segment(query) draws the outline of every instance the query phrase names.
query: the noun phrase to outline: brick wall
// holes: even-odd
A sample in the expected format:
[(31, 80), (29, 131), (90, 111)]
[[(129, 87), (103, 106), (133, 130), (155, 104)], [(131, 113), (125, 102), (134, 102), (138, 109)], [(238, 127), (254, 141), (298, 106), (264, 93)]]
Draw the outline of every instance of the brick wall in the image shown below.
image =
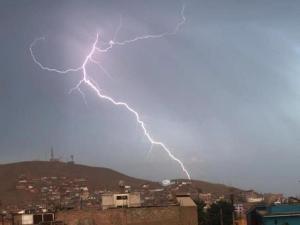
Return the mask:
[(171, 206), (169, 207), (159, 207), (139, 208), (135, 208), (100, 210), (88, 210), (66, 211), (57, 213), (57, 220), (62, 220), (68, 225), (197, 225), (197, 212), (195, 207), (187, 207)]

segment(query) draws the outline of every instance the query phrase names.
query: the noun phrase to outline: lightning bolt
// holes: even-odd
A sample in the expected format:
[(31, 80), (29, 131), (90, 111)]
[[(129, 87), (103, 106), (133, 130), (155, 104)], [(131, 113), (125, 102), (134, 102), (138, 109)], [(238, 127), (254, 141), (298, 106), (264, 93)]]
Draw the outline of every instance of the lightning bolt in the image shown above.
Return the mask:
[(70, 90), (70, 93), (75, 90), (78, 90), (85, 100), (84, 94), (81, 89), (81, 85), (85, 85), (91, 89), (99, 98), (107, 101), (113, 104), (124, 108), (131, 113), (135, 117), (136, 121), (139, 125), (145, 136), (151, 144), (151, 148), (155, 145), (161, 147), (161, 149), (165, 151), (171, 159), (178, 163), (182, 170), (186, 175), (188, 179), (192, 179), (188, 171), (185, 167), (181, 160), (177, 158), (163, 142), (155, 140), (150, 134), (138, 112), (133, 109), (127, 102), (118, 101), (111, 97), (102, 93), (100, 89), (98, 88), (96, 83), (89, 78), (87, 71), (87, 67), (88, 63), (97, 64), (102, 71), (107, 75), (110, 76), (110, 75), (100, 63), (93, 58), (96, 52), (101, 53), (105, 53), (111, 50), (115, 46), (122, 46), (146, 39), (153, 39), (162, 38), (171, 35), (175, 35), (179, 30), (181, 26), (185, 23), (186, 19), (184, 15), (185, 6), (183, 5), (181, 12), (181, 20), (172, 31), (158, 34), (153, 34), (138, 36), (132, 39), (121, 41), (117, 41), (115, 40), (118, 33), (122, 26), (122, 20), (120, 17), (120, 23), (114, 35), (113, 39), (107, 42), (102, 42), (101, 45), (107, 46), (104, 48), (99, 47), (99, 34), (97, 33), (91, 49), (84, 59), (83, 63), (78, 67), (61, 70), (43, 65), (34, 54), (33, 49), (37, 42), (45, 40), (45, 38), (43, 37), (35, 39), (31, 44), (29, 50), (34, 63), (38, 65), (42, 70), (53, 72), (60, 74), (67, 74), (73, 72), (82, 72), (82, 77), (80, 81)]

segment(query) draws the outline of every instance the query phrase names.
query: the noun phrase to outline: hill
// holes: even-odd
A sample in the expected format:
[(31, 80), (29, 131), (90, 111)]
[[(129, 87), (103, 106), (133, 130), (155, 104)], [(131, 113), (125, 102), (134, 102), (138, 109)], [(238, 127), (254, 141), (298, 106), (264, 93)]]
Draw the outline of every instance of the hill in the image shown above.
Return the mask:
[[(25, 177), (28, 179), (39, 179), (43, 177), (66, 177), (71, 179), (82, 178), (86, 179), (89, 190), (118, 190), (118, 184), (120, 180), (124, 181), (126, 185), (130, 185), (134, 189), (140, 187), (144, 184), (149, 184), (150, 188), (156, 188), (161, 187), (159, 183), (131, 177), (107, 168), (85, 166), (87, 165), (70, 164), (62, 162), (34, 161), (30, 161), (28, 162), (22, 162), (0, 165), (0, 200), (5, 204), (18, 204), (21, 202), (26, 202), (33, 201), (35, 197), (37, 198), (39, 194), (29, 193), (21, 190), (17, 190), (16, 188), (21, 177)], [(241, 191), (235, 188), (226, 186), (221, 184), (215, 184), (207, 182), (194, 180), (192, 183), (193, 188), (206, 192), (210, 192), (218, 194), (227, 194), (230, 192)]]
[(84, 178), (88, 181), (87, 185), (90, 190), (101, 189), (115, 190), (118, 189), (118, 184), (120, 180), (124, 181), (126, 185), (130, 185), (134, 188), (146, 183), (153, 187), (159, 187), (158, 183), (148, 181), (131, 177), (107, 168), (95, 167), (75, 164), (71, 164), (60, 162), (36, 161), (31, 161), (27, 162), (22, 162), (0, 165), (0, 200), (5, 204), (16, 204), (20, 202), (26, 202), (34, 199), (35, 195), (21, 190), (17, 190), (16, 187), (21, 176), (30, 179), (45, 177), (66, 177), (74, 179), (79, 178)]

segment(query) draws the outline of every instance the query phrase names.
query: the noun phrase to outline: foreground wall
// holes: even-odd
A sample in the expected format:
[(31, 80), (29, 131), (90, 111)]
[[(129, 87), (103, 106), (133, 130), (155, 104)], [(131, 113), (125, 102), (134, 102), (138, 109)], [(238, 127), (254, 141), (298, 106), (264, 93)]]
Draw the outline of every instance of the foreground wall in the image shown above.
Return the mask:
[(57, 213), (57, 220), (62, 220), (68, 225), (197, 225), (197, 211), (195, 207), (186, 207), (173, 206), (169, 207), (159, 207), (139, 208), (135, 208), (99, 210), (87, 210), (69, 211), (61, 212)]

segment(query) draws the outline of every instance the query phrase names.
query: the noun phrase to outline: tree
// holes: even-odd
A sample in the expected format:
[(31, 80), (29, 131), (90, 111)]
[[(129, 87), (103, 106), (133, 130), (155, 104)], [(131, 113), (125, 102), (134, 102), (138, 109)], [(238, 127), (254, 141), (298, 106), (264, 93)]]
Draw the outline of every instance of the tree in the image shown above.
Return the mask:
[[(208, 209), (207, 214), (208, 224), (211, 225), (232, 225), (233, 221), (232, 220), (232, 214), (234, 210), (234, 209), (231, 203), (224, 201), (219, 201), (219, 202), (212, 204), (210, 208)], [(223, 224), (221, 222), (222, 220)]]
[(205, 205), (206, 205), (204, 201), (200, 200), (196, 202), (197, 207), (198, 219), (198, 225), (208, 225), (207, 216), (207, 214), (204, 209)]

